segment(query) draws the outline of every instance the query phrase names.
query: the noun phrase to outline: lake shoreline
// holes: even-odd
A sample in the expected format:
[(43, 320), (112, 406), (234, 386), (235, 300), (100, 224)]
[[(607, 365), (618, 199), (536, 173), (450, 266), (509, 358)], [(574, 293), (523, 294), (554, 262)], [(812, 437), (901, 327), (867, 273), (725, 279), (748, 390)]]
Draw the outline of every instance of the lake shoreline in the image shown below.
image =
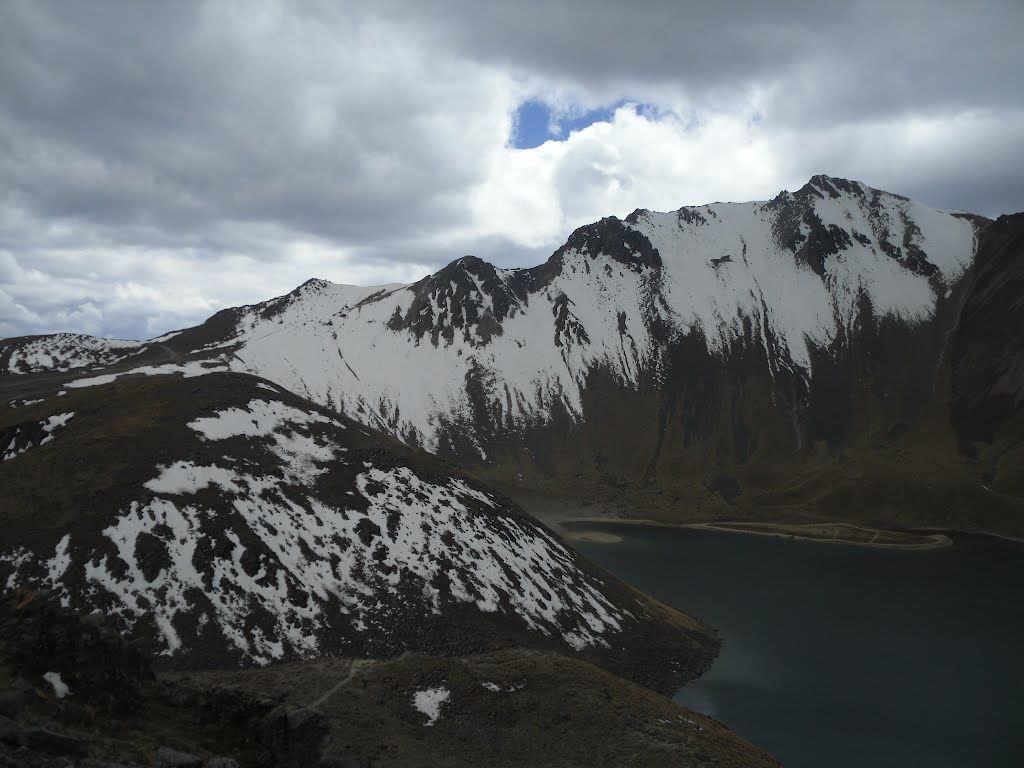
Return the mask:
[[(622, 538), (603, 532), (574, 530), (577, 525), (596, 524), (617, 524), (635, 526), (703, 530), (834, 544), (841, 544), (873, 548), (918, 551), (937, 549), (953, 546), (953, 539), (945, 533), (907, 534), (842, 523), (788, 523), (724, 521), (687, 523), (673, 523), (637, 518), (594, 517), (570, 517), (558, 522), (562, 535), (570, 541), (577, 540), (593, 543), (618, 543)], [(844, 528), (852, 530), (849, 535), (836, 534), (830, 535), (819, 534), (813, 529), (826, 529)], [(906, 542), (877, 540), (881, 537), (905, 536), (916, 540)], [(865, 534), (873, 538), (864, 539)]]
[[(737, 520), (709, 520), (686, 522), (672, 522), (641, 517), (631, 506), (622, 502), (600, 501), (558, 497), (519, 488), (504, 488), (505, 492), (529, 514), (554, 530), (569, 542), (617, 544), (622, 538), (605, 531), (589, 531), (578, 526), (612, 523), (627, 525), (704, 530), (865, 547), (907, 551), (926, 551), (953, 546), (957, 535), (982, 536), (1023, 546), (1024, 539), (1003, 535), (986, 530), (970, 531), (940, 528), (920, 528), (893, 530), (846, 522), (774, 520), (743, 521)], [(848, 529), (850, 535), (824, 535), (820, 529)]]

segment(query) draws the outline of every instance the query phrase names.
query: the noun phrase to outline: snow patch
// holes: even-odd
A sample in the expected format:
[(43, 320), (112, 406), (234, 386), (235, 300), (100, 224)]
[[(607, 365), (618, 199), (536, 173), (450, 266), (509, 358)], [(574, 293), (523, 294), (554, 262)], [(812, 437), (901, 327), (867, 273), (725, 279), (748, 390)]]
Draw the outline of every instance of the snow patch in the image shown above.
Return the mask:
[(28, 445), (23, 447), (17, 447), (17, 442), (16, 437), (9, 442), (2, 455), (2, 461), (8, 461), (26, 452), (32, 446)]
[(413, 698), (413, 707), (428, 718), (424, 726), (431, 726), (441, 717), (441, 706), (450, 700), (450, 690), (443, 687), (438, 687), (415, 691)]
[(312, 436), (285, 429), (286, 425), (293, 427), (324, 424), (339, 428), (345, 427), (337, 420), (315, 412), (306, 411), (275, 401), (251, 400), (246, 409), (233, 408), (218, 412), (213, 417), (204, 417), (189, 423), (189, 427), (202, 436), (204, 440), (217, 441), (239, 436), (268, 438), (274, 442), (270, 448), (280, 460), (287, 482), (307, 485), (326, 470), (323, 466), (334, 460), (336, 451), (341, 450), (331, 441), (320, 442)]
[[(579, 569), (576, 555), (541, 526), (504, 510), (499, 499), (459, 478), (428, 482), (405, 466), (380, 467), (362, 461), (352, 490), (327, 502), (318, 497), (316, 478), (329, 470), (341, 449), (329, 437), (344, 425), (327, 415), (255, 398), (243, 408), (227, 408), (188, 423), (202, 439), (214, 443), (240, 437), (250, 441), (240, 457), (224, 445), (215, 464), (201, 464), (184, 458), (158, 467), (143, 488), (151, 495), (125, 505), (101, 533), (107, 542), (89, 546), (64, 535), (48, 558), (18, 549), (1, 557), (14, 568), (7, 585), (14, 586), (41, 559), (45, 581), (77, 600), (99, 600), (130, 627), (140, 620), (152, 621), (166, 655), (178, 652), (183, 641), (175, 627), (208, 624), (245, 658), (260, 663), (319, 654), (325, 632), (344, 620), (361, 633), (393, 632), (393, 610), (408, 601), (408, 589), (422, 590), (415, 608), (440, 614), (453, 603), (469, 604), (486, 613), (499, 612), (574, 649), (609, 645), (606, 636), (622, 629), (628, 613), (615, 607), (601, 592), (601, 581)], [(68, 423), (72, 412), (46, 419), (47, 434)], [(222, 501), (209, 507), (210, 488), (219, 491)], [(254, 630), (253, 613), (262, 617)]]
[(281, 428), (284, 424), (303, 425), (315, 423), (329, 424), (343, 429), (343, 424), (334, 419), (315, 412), (301, 410), (277, 401), (251, 400), (246, 409), (232, 408), (217, 412), (213, 417), (204, 417), (189, 423), (189, 428), (203, 436), (207, 440), (221, 440), (238, 436), (265, 436)]
[(29, 428), (25, 425), (19, 425), (15, 430), (10, 440), (0, 456), (0, 460), (5, 461), (10, 460), (26, 452), (32, 448), (49, 443), (54, 439), (55, 432), (65, 427), (68, 421), (74, 416), (74, 412), (67, 412), (59, 414), (52, 415), (37, 423), (39, 430), (44, 435), (40, 438), (36, 437), (35, 430)]
[(68, 421), (74, 416), (74, 412), (67, 412), (59, 414), (53, 415), (47, 418), (41, 425), (42, 429), (47, 435), (41, 440), (40, 445), (45, 444), (52, 441), (54, 431), (61, 428), (65, 427)]
[(171, 465), (160, 467), (160, 474), (155, 478), (146, 482), (144, 487), (156, 493), (179, 495), (186, 494), (194, 494), (206, 487), (213, 485), (233, 494), (242, 493), (238, 475), (233, 471), (215, 466), (198, 466), (191, 462), (179, 461)]
[(149, 340), (148, 343), (158, 343), (165, 342), (179, 335), (184, 331), (181, 330), (176, 330), (162, 335)]
[(144, 366), (117, 373), (107, 374), (75, 380), (64, 385), (70, 388), (79, 388), (105, 385), (111, 383), (124, 376), (137, 375), (164, 375), (179, 374), (184, 378), (190, 378), (204, 375), (215, 372), (228, 370), (228, 366), (222, 363), (211, 364), (207, 362), (190, 362), (182, 364), (167, 364), (155, 366)]
[(7, 590), (14, 589), (20, 581), (20, 570), (33, 559), (33, 555), (31, 551), (22, 547), (18, 547), (7, 553), (0, 554), (0, 561), (8, 564), (12, 567), (12, 571), (8, 578), (5, 586)]
[[(126, 567), (125, 579), (114, 576), (106, 555), (98, 563), (92, 557), (85, 564), (86, 579), (117, 597), (122, 607), (113, 611), (127, 618), (133, 618), (150, 613), (164, 639), (168, 654), (180, 648), (181, 641), (172, 623), (177, 612), (191, 609), (191, 600), (186, 596), (189, 589), (205, 589), (204, 581), (192, 562), (201, 533), (199, 514), (193, 507), (178, 509), (171, 501), (156, 499), (144, 506), (134, 501), (128, 511), (102, 533), (115, 545), (119, 557)], [(136, 557), (136, 541), (141, 533), (153, 534), (158, 526), (169, 530), (170, 535), (162, 540), (171, 564), (160, 571), (152, 582), (146, 578)], [(145, 608), (140, 600), (145, 597)]]
[(55, 551), (54, 557), (49, 560), (47, 564), (48, 575), (47, 580), (51, 587), (55, 587), (57, 581), (63, 577), (67, 570), (71, 562), (70, 555), (68, 551), (70, 540), (70, 534), (65, 534), (58, 544)]
[[(576, 568), (573, 554), (546, 531), (524, 520), (469, 510), (470, 501), (494, 507), (496, 502), (459, 479), (440, 484), (423, 481), (408, 468), (366, 469), (355, 480), (366, 510), (336, 508), (308, 495), (301, 503), (295, 499), (293, 472), (282, 457), (280, 475), (252, 476), (239, 467), (199, 466), (182, 460), (164, 468), (145, 487), (153, 492), (186, 497), (134, 503), (102, 534), (116, 546), (118, 564), (86, 553), (84, 569), (88, 583), (116, 597), (113, 611), (130, 623), (149, 614), (162, 635), (166, 653), (174, 653), (182, 643), (174, 628), (178, 614), (202, 610), (241, 654), (261, 664), (283, 657), (286, 649), (301, 657), (318, 654), (323, 603), (337, 602), (354, 627), (378, 627), (383, 594), (398, 600), (413, 578), (435, 614), (442, 610), (437, 583), (448, 582), (452, 601), (471, 603), (484, 612), (503, 611), (548, 636), (560, 636), (573, 649), (606, 644), (603, 635), (620, 629), (627, 614), (611, 605), (598, 590), (599, 583)], [(231, 509), (247, 530), (243, 540), (262, 542), (255, 560), (235, 528), (222, 533), (224, 540), (195, 560), (198, 544), (206, 538), (206, 521), (225, 513), (208, 509), (187, 497), (212, 485), (231, 493)], [(164, 567), (147, 578), (136, 550), (140, 535), (158, 538), (165, 551)], [(258, 607), (271, 617), (272, 627), (255, 634), (248, 619)], [(62, 574), (67, 567), (62, 557), (53, 558), (51, 570)], [(310, 601), (295, 602), (295, 589), (310, 594)], [(196, 593), (203, 594), (209, 605), (195, 606)]]
[(43, 675), (43, 679), (50, 684), (57, 699), (62, 699), (70, 694), (70, 687), (63, 681), (59, 672), (49, 671)]

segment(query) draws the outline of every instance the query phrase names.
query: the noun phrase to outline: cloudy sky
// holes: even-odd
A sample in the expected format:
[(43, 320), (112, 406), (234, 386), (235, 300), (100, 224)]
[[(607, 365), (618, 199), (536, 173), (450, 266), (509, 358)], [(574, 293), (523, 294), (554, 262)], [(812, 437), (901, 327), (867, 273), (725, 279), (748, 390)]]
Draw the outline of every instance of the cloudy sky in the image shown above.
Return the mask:
[(767, 199), (821, 172), (855, 179), (935, 205), (995, 215), (1024, 209), (1024, 45), (1024, 4), (1019, 0), (777, 1), (437, 0), (176, 2), (0, 0), (0, 336), (67, 330), (141, 339), (200, 321), (218, 309), (283, 294), (310, 277), (364, 285), (411, 281), (468, 252), (504, 266), (532, 265), (545, 259), (575, 227), (606, 215), (724, 200)]

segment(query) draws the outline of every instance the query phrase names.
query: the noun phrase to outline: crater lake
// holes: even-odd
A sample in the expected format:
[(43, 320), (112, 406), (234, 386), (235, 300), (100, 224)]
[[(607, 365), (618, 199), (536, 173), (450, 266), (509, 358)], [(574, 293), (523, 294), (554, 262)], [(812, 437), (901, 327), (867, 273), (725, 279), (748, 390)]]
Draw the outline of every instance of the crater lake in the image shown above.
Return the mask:
[(676, 694), (677, 702), (722, 721), (732, 730), (775, 755), (789, 768), (942, 767), (1021, 766), (1024, 748), (1024, 546), (987, 537), (954, 535), (954, 546), (934, 550), (904, 551), (699, 530), (606, 523), (575, 523), (571, 528), (615, 535), (573, 542), (581, 551), (642, 590), (719, 628), (723, 642), (721, 653), (708, 673)]

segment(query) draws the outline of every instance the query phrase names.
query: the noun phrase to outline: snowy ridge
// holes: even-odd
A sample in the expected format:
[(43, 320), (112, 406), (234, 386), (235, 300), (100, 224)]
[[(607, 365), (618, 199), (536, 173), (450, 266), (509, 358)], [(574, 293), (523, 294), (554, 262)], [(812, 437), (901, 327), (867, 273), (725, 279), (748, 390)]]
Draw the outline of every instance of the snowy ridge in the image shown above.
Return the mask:
[(865, 298), (876, 313), (916, 324), (931, 318), (938, 297), (961, 276), (973, 258), (976, 230), (970, 218), (935, 211), (912, 201), (851, 182), (817, 177), (803, 189), (767, 202), (710, 205), (667, 213), (637, 212), (623, 223), (611, 218), (579, 231), (547, 264), (532, 270), (497, 270), (476, 259), (461, 259), (423, 282), (351, 302), (347, 287), (304, 292), (280, 309), (269, 324), (252, 308), (240, 324), (232, 369), (255, 373), (404, 439), (435, 451), (445, 425), (461, 424), (484, 459), (483, 440), (472, 436), (482, 397), (495, 422), (510, 427), (547, 420), (556, 405), (578, 419), (587, 376), (595, 368), (606, 368), (625, 386), (634, 386), (643, 372), (657, 370), (668, 346), (681, 335), (699, 333), (712, 354), (725, 355), (749, 322), (760, 339), (769, 369), (784, 367), (811, 377), (811, 346), (826, 347), (855, 326)]
[[(219, 456), (215, 463), (200, 463), (184, 457), (156, 467), (133, 501), (122, 507), (102, 530), (101, 542), (86, 544), (73, 533), (65, 534), (50, 555), (38, 558), (17, 547), (1, 553), (0, 559), (13, 568), (8, 587), (40, 579), (57, 593), (65, 604), (99, 606), (131, 628), (142, 622), (152, 625), (157, 645), (168, 655), (190, 651), (189, 632), (222, 639), (239, 658), (265, 663), (278, 659), (314, 656), (374, 639), (386, 647), (400, 647), (404, 615), (421, 611), (439, 618), (458, 605), (510, 621), (577, 651), (609, 645), (605, 637), (620, 631), (633, 616), (603, 595), (601, 581), (577, 568), (577, 557), (539, 525), (503, 507), (505, 503), (457, 478), (423, 479), (411, 466), (351, 459), (341, 443), (348, 431), (338, 419), (268, 398), (251, 399), (246, 406), (225, 408), (187, 423), (188, 429)], [(71, 413), (47, 421), (65, 423)]]
[[(700, 327), (713, 351), (723, 351), (741, 332), (743, 319), (752, 319), (760, 331), (769, 330), (784, 343), (793, 363), (810, 371), (809, 345), (826, 346), (834, 341), (841, 327), (851, 330), (857, 318), (859, 297), (866, 296), (877, 314), (896, 316), (913, 323), (931, 318), (938, 295), (935, 278), (910, 270), (905, 262), (886, 253), (905, 243), (925, 254), (940, 285), (948, 286), (960, 278), (971, 262), (976, 245), (971, 221), (939, 212), (897, 196), (877, 192), (855, 182), (843, 182), (857, 193), (834, 196), (821, 193), (813, 183), (797, 194), (784, 193), (768, 203), (714, 204), (666, 213), (636, 212), (632, 225), (657, 248), (665, 264), (664, 295), (679, 328)], [(824, 256), (821, 275), (809, 264), (795, 259), (795, 254), (779, 236), (780, 207), (795, 206), (801, 214), (794, 240), (806, 244), (816, 226), (838, 228), (838, 252)], [(834, 191), (829, 180), (817, 182)]]
[(9, 351), (10, 355), (0, 373), (24, 374), (48, 371), (60, 371), (91, 366), (105, 366), (130, 357), (140, 351), (144, 343), (135, 341), (106, 339), (71, 333), (59, 333), (52, 335), (0, 343), (0, 359), (4, 358), (4, 352)]
[[(605, 256), (590, 257), (571, 250), (562, 256), (562, 271), (520, 305), (510, 302), (503, 320), (494, 319), (496, 333), (481, 336), (478, 323), (467, 333), (465, 320), (458, 333), (417, 336), (413, 329), (395, 328), (394, 318), (429, 311), (441, 328), (455, 316), (454, 287), (431, 290), (425, 306), (415, 285), (393, 290), (364, 303), (337, 308), (335, 295), (323, 290), (280, 308), (269, 327), (256, 310), (248, 311), (231, 343), (240, 343), (228, 364), (235, 370), (254, 373), (370, 424), (434, 450), (440, 420), (470, 412), (472, 406), (466, 388), (467, 373), (488, 381), (502, 393), (497, 406), (509, 418), (545, 418), (555, 403), (579, 415), (581, 390), (591, 366), (606, 365), (618, 372), (625, 384), (635, 383), (640, 370), (651, 362), (652, 351), (646, 318), (654, 310), (655, 275), (649, 270), (633, 271)], [(482, 307), (479, 317), (496, 316), (491, 310), (493, 295), (477, 284), (467, 299)], [(514, 270), (496, 270), (502, 283), (517, 279)]]

